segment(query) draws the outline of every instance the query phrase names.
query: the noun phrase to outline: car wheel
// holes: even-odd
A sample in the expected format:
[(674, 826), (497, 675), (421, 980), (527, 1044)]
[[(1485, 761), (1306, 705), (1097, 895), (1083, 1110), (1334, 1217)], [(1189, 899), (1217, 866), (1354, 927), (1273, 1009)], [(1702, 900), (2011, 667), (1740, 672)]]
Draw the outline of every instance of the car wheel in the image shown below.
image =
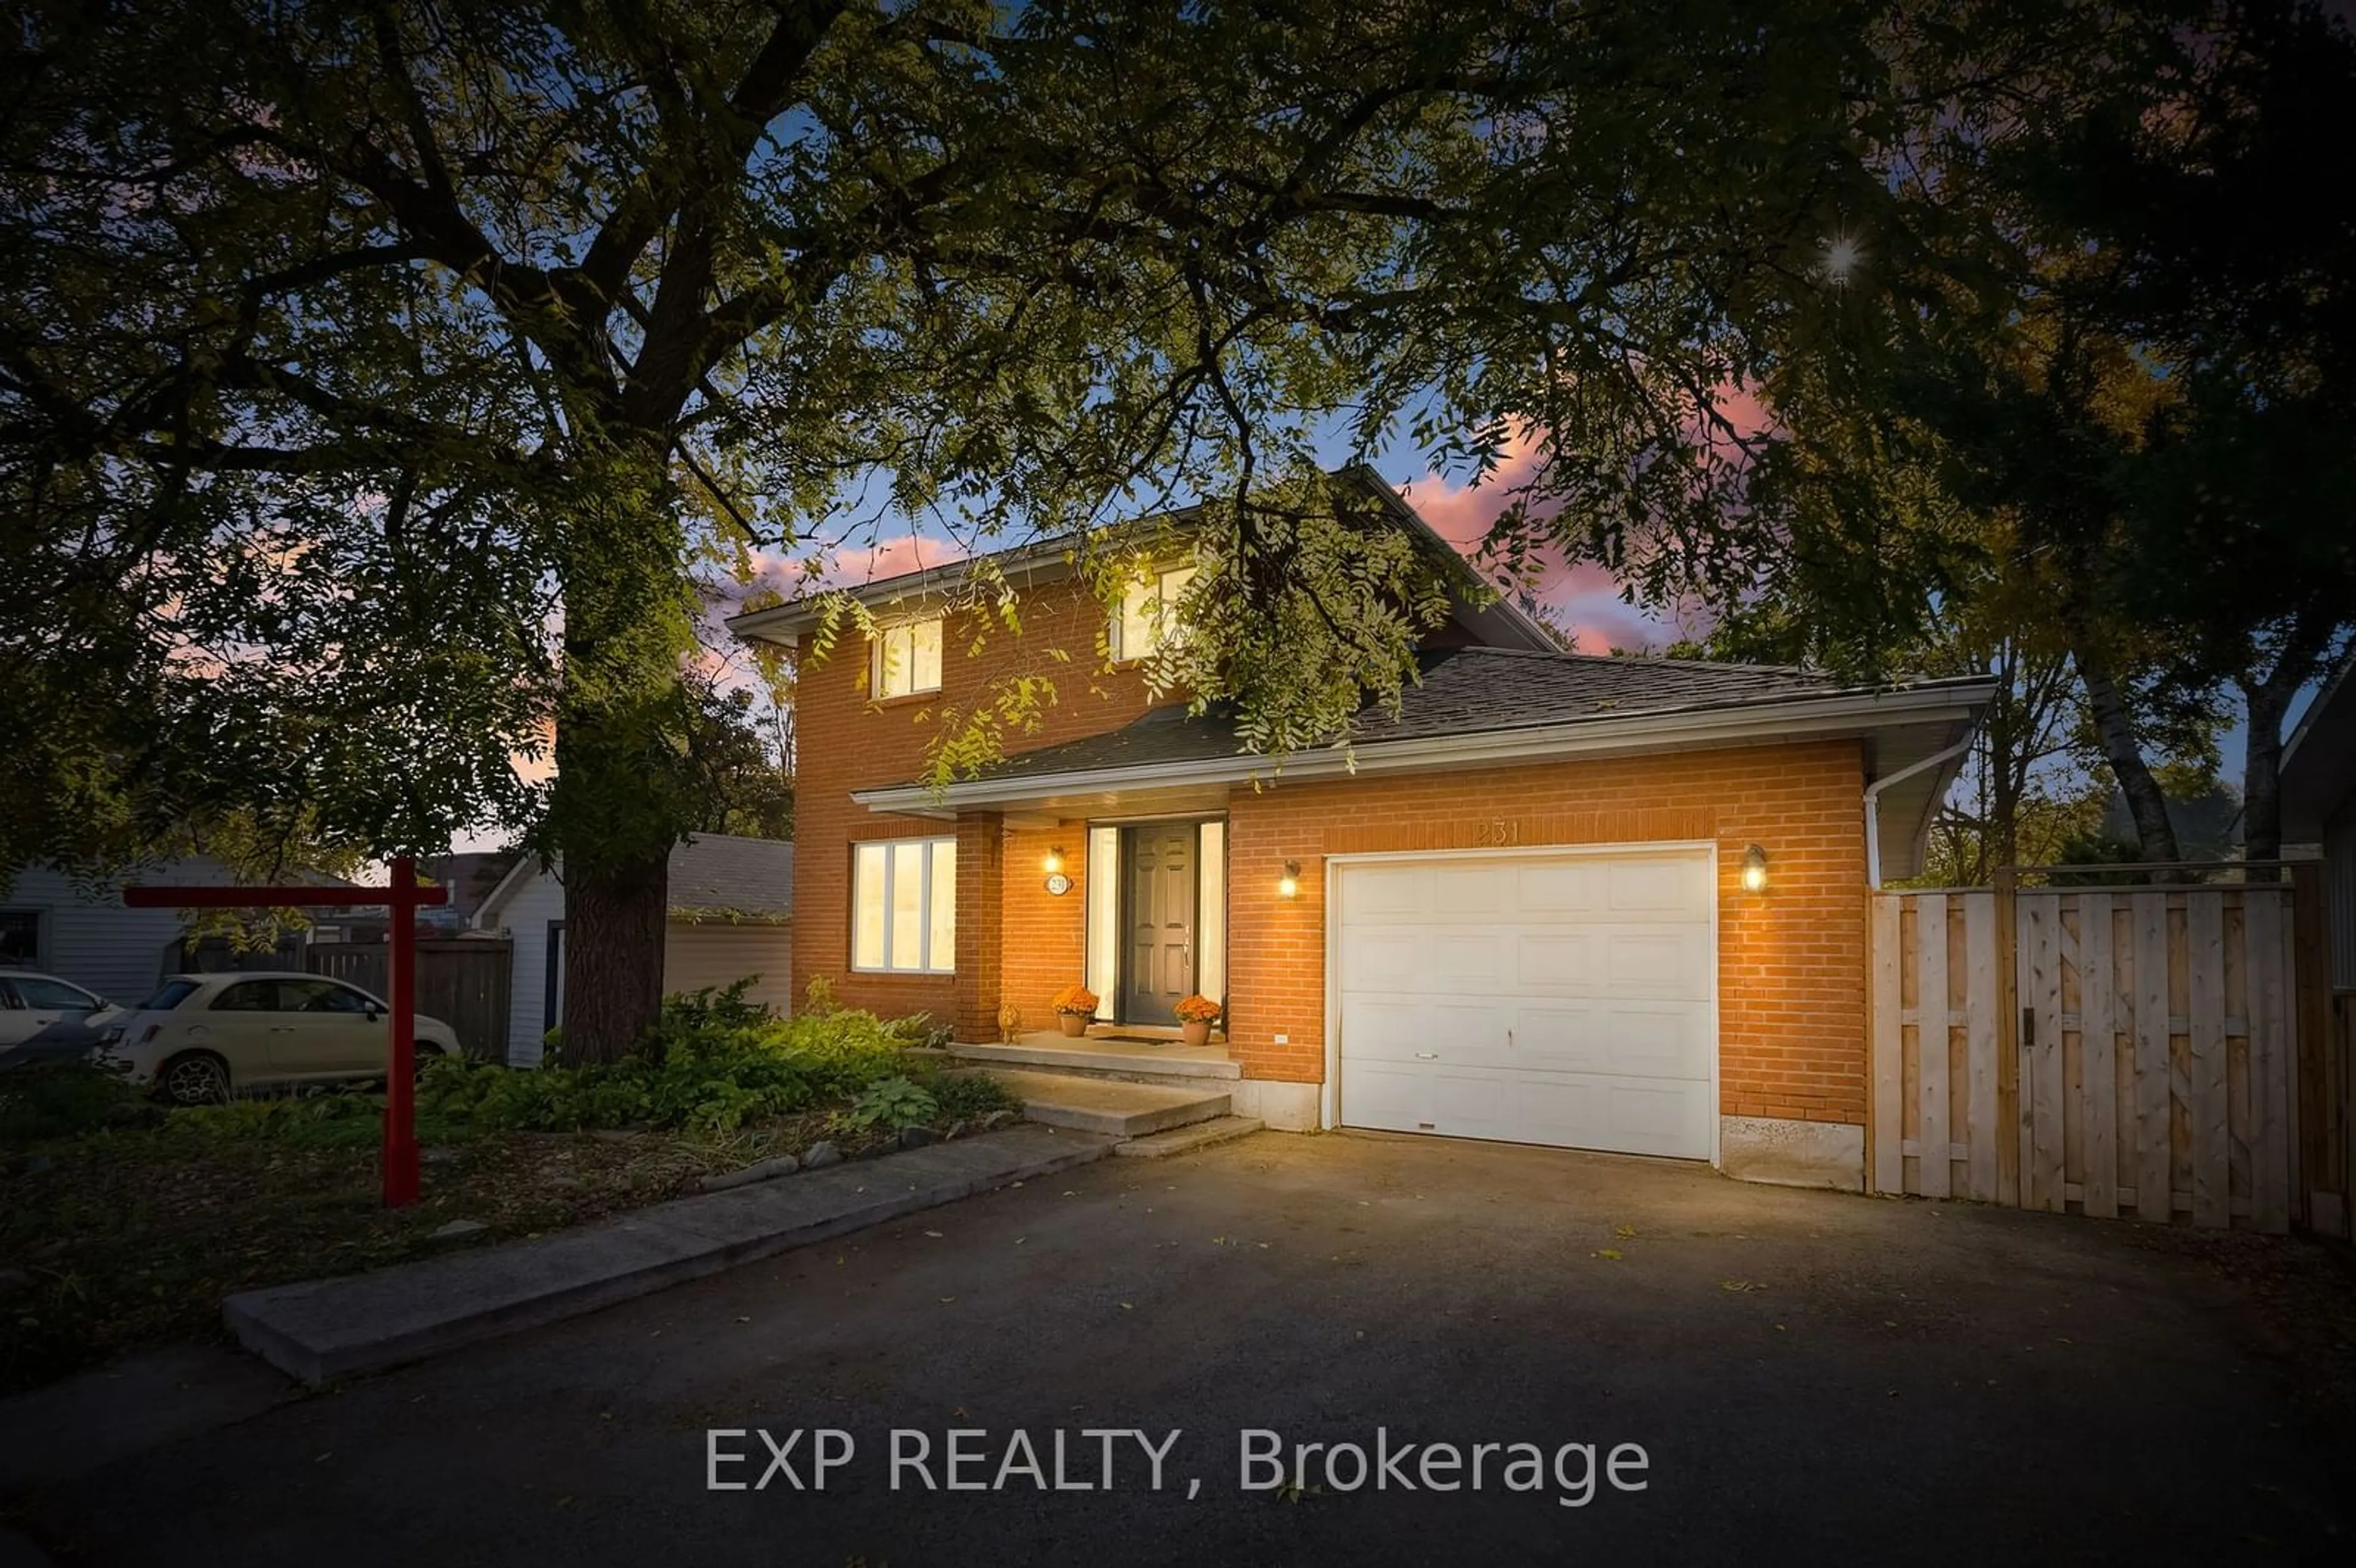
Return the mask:
[(191, 1051), (171, 1058), (159, 1068), (155, 1081), (160, 1094), (174, 1105), (189, 1106), (226, 1103), (230, 1097), (230, 1078), (224, 1060), (209, 1052)]

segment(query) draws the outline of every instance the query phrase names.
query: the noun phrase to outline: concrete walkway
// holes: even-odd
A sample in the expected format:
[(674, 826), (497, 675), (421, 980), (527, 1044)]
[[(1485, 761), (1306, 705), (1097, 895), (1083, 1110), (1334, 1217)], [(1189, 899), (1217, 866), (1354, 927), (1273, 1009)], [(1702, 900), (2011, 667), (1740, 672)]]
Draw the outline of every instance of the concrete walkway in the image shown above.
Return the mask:
[(241, 1344), (311, 1385), (414, 1360), (487, 1338), (571, 1317), (728, 1267), (1103, 1157), (1116, 1139), (1044, 1125), (1024, 1126), (669, 1202), (536, 1241), (493, 1246), (369, 1273), (244, 1293), (224, 1301), (224, 1318)]

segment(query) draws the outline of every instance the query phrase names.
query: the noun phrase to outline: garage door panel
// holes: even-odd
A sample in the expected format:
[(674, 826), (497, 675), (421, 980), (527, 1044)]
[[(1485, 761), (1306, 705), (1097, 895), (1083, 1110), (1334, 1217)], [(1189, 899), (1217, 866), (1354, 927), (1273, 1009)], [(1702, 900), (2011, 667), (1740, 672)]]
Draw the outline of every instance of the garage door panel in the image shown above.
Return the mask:
[(1433, 875), (1431, 912), (1440, 917), (1471, 916), (1492, 921), (1511, 905), (1513, 872), (1511, 867), (1493, 864), (1473, 864), (1439, 869)]
[(1368, 1061), (1353, 1062), (1348, 1083), (1351, 1125), (1373, 1129), (1408, 1132), (1433, 1130), (1430, 1102), (1431, 1075), (1423, 1064)]
[(1417, 864), (1419, 880), (1385, 864), (1341, 868), (1335, 908), (1342, 1120), (1354, 1125), (1706, 1159), (1711, 1148), (1715, 964), (1711, 908), (1716, 893), (1706, 854), (1635, 851), (1623, 855), (1504, 858)]
[(1352, 1075), (1352, 1089), (1361, 1097), (1350, 1115), (1351, 1125), (1382, 1130), (1686, 1157), (1697, 1147), (1707, 1150), (1709, 1104), (1707, 1083), (1652, 1083), (1602, 1075), (1487, 1070), (1425, 1064), (1404, 1066), (1371, 1063), (1367, 1072)]
[(1606, 867), (1600, 861), (1583, 859), (1521, 864), (1515, 873), (1518, 907), (1526, 915), (1596, 917), (1603, 912), (1606, 901)]
[(1431, 888), (1433, 871), (1426, 866), (1385, 866), (1347, 867), (1343, 874), (1353, 917), (1363, 923), (1379, 922), (1391, 915), (1427, 918), (1433, 905)]
[(1619, 926), (1603, 936), (1601, 987), (1611, 995), (1638, 995), (1700, 1000), (1710, 995), (1711, 973), (1708, 935), (1706, 928)]
[(1472, 1006), (1350, 992), (1344, 998), (1344, 1012), (1351, 1021), (1350, 1058), (1391, 1061), (1472, 1060), (1475, 1049), (1494, 1041), (1501, 1050), (1514, 1026), (1515, 1008), (1506, 1002)]
[(1708, 907), (1708, 868), (1703, 859), (1690, 858), (1617, 859), (1603, 862), (1608, 869), (1608, 910), (1614, 918), (1706, 917)]
[(1586, 931), (1522, 931), (1511, 934), (1515, 955), (1515, 981), (1525, 990), (1585, 990), (1592, 987), (1600, 978), (1601, 956), (1598, 933)]

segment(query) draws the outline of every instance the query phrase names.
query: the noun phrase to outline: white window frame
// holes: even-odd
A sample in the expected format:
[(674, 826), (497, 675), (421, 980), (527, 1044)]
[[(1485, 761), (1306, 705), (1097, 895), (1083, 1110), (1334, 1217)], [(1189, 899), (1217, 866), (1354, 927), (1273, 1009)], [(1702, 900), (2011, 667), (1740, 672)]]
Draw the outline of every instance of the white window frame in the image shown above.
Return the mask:
[[(1176, 601), (1182, 597), (1198, 570), (1197, 563), (1187, 561), (1149, 571), (1125, 587), (1119, 603), (1114, 606), (1110, 616), (1108, 639), (1115, 663), (1134, 663), (1151, 657), (1176, 625)], [(1153, 629), (1141, 647), (1130, 648), (1127, 629), (1130, 592), (1140, 588), (1151, 589), (1151, 612), (1145, 618)], [(1180, 579), (1173, 591), (1173, 578)]]
[[(891, 700), (938, 692), (941, 688), (941, 667), (945, 661), (945, 628), (941, 616), (917, 617), (878, 627), (871, 639), (871, 692), (877, 700)], [(928, 625), (932, 628), (937, 650), (930, 685), (919, 684), (916, 641), (920, 629)], [(895, 639), (902, 642), (906, 667), (908, 686), (905, 690), (888, 690), (887, 680), (891, 645)]]
[[(933, 898), (937, 848), (947, 844), (955, 852), (955, 837), (935, 837), (853, 841), (850, 894), (850, 967), (854, 973), (870, 974), (946, 976), (955, 974), (954, 935), (949, 954), (937, 955), (931, 952)], [(893, 964), (895, 912), (892, 895), (897, 858), (907, 851), (922, 855), (919, 880), (919, 966), (910, 967)], [(867, 848), (883, 849), (882, 965), (862, 965), (858, 962), (860, 915), (859, 856)], [(949, 893), (952, 933), (957, 913), (953, 872)]]

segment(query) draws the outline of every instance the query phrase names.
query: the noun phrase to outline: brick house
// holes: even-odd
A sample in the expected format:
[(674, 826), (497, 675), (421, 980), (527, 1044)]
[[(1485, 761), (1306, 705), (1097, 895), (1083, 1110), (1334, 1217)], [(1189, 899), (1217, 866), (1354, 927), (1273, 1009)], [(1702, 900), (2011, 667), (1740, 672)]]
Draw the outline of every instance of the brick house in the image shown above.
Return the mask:
[[(1991, 690), (1976, 677), (1859, 688), (1804, 669), (1570, 655), (1511, 604), (1480, 603), (1469, 573), (1448, 625), (1428, 639), (1398, 716), (1370, 714), (1355, 746), (1269, 760), (1243, 752), (1228, 721), (1150, 692), (1128, 652), (1154, 629), (1150, 606), (1186, 570), (1182, 530), (1111, 611), (1076, 579), (1067, 548), (1054, 541), (1003, 552), (995, 562), (1021, 595), (1021, 635), (994, 630), (978, 659), (951, 598), (966, 568), (924, 571), (857, 588), (880, 632), (816, 650), (817, 604), (807, 599), (735, 618), (738, 635), (799, 646), (796, 987), (822, 976), (843, 1001), (892, 1014), (930, 1010), (978, 1057), (1093, 1071), (1154, 1081), (1158, 1069), (1228, 1074), (1236, 1111), (1280, 1128), (1367, 1127), (1707, 1159), (1737, 1175), (1858, 1187), (1868, 1111), (1867, 891), (1877, 877), (1912, 874), (1929, 819)], [(1059, 699), (1001, 761), (942, 790), (918, 782), (939, 714), (972, 702), (1000, 677), (1055, 669)], [(1194, 991), (1225, 1002), (1223, 1035), (1191, 1051), (1172, 1040), (1173, 1003)], [(1049, 998), (1077, 980), (1101, 997), (1087, 1040), (1063, 1040)], [(1392, 523), (1447, 549), (1385, 484), (1360, 473)]]

